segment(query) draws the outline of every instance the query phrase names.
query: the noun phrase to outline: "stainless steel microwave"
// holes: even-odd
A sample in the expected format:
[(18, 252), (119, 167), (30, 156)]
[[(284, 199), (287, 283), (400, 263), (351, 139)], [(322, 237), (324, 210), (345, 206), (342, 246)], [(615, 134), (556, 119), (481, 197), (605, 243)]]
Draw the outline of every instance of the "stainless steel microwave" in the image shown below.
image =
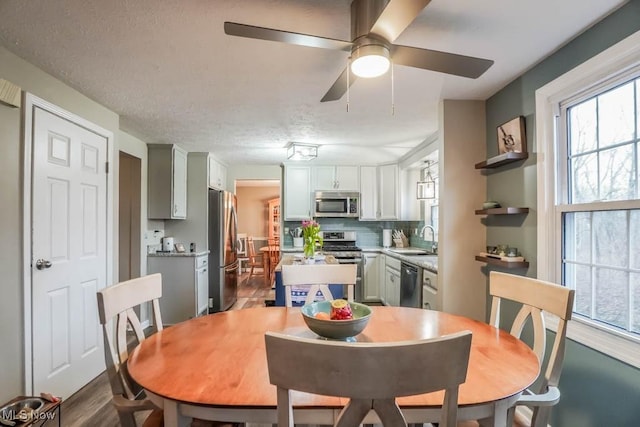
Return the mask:
[(346, 217), (359, 218), (359, 192), (348, 192), (324, 191), (315, 193), (315, 208), (314, 217)]

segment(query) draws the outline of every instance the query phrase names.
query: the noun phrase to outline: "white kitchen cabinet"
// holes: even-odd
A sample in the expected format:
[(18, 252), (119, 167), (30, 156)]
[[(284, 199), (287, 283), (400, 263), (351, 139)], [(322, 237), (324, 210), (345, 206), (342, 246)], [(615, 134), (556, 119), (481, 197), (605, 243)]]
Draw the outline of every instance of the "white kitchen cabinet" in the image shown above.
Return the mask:
[(192, 256), (172, 255), (168, 256), (148, 256), (148, 273), (162, 273), (162, 298), (160, 298), (160, 307), (163, 323), (167, 325), (175, 324), (203, 314), (207, 314), (208, 300), (208, 255)]
[(176, 145), (162, 144), (148, 144), (148, 219), (185, 219), (187, 215), (187, 152)]
[(359, 166), (315, 166), (313, 169), (313, 183), (312, 187), (314, 191), (338, 190), (341, 191), (359, 191)]
[(219, 162), (213, 156), (209, 156), (208, 165), (209, 187), (214, 188), (220, 190), (226, 190), (226, 182), (227, 170), (226, 166)]
[(360, 166), (360, 220), (377, 220), (378, 209), (377, 192), (377, 166)]
[[(421, 213), (421, 207), (423, 200), (417, 200), (417, 182), (421, 180), (421, 171), (418, 169), (403, 169), (399, 171), (400, 189), (399, 193), (400, 209), (399, 219), (403, 221), (420, 221), (424, 219)], [(425, 206), (429, 206), (425, 202)]]
[(390, 164), (378, 166), (378, 198), (379, 212), (378, 219), (383, 220), (397, 220), (399, 216), (398, 213), (398, 189), (399, 185), (398, 172), (398, 164)]
[(196, 262), (196, 299), (197, 315), (203, 315), (208, 313), (209, 294), (208, 289), (208, 258), (206, 255), (201, 257), (197, 257)]
[(401, 268), (401, 261), (395, 258), (386, 256), (385, 263), (386, 266), (385, 271), (385, 287), (384, 298), (389, 305), (394, 306), (399, 306), (400, 302)]
[(378, 299), (382, 297), (380, 290), (380, 267), (379, 265), (381, 254), (377, 253), (364, 253), (364, 299)]
[(284, 200), (284, 220), (301, 220), (311, 218), (312, 214), (311, 172), (311, 166), (284, 165), (284, 184), (283, 188)]
[(398, 164), (388, 164), (390, 165), (372, 166), (360, 166), (360, 220), (398, 220), (398, 205)]

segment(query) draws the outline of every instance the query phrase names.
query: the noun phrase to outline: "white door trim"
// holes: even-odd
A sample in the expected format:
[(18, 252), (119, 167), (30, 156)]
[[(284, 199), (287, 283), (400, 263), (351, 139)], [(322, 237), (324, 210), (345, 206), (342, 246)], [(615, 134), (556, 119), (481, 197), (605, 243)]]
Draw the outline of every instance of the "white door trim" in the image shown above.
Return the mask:
[[(29, 93), (24, 93), (23, 98), (22, 118), (23, 128), (23, 185), (22, 189), (23, 199), (23, 296), (24, 316), (23, 320), (24, 354), (24, 389), (26, 395), (33, 395), (33, 351), (32, 298), (32, 216), (31, 212), (32, 184), (32, 159), (33, 117), (35, 108), (39, 108), (66, 119), (103, 137), (107, 140), (107, 160), (112, 169), (114, 163), (113, 159), (114, 147), (114, 133), (38, 97)], [(112, 284), (113, 276), (113, 239), (114, 221), (113, 208), (114, 174), (111, 169), (107, 175), (106, 229), (106, 285)]]

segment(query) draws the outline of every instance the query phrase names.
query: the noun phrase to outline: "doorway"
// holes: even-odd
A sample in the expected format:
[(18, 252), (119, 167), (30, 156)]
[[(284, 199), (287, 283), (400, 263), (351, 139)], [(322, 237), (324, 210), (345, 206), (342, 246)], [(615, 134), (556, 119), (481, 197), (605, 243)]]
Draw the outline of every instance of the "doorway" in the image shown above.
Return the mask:
[[(265, 180), (247, 179), (245, 180), (236, 180), (235, 187), (237, 201), (238, 221), (238, 232), (253, 237), (256, 247), (266, 246), (269, 235), (270, 223), (269, 201), (279, 198), (281, 193), (280, 186), (280, 180)], [(279, 222), (282, 220), (278, 217)]]
[(141, 255), (141, 178), (142, 174), (141, 159), (124, 152), (120, 151), (119, 156), (119, 256), (118, 282), (140, 277)]

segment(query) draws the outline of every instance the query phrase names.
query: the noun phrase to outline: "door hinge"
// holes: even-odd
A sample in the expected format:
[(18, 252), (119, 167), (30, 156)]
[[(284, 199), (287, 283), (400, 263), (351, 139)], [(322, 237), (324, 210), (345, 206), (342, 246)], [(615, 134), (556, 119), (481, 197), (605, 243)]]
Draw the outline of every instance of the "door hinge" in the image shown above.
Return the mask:
[(109, 172), (109, 162), (105, 162), (105, 173), (108, 174)]

